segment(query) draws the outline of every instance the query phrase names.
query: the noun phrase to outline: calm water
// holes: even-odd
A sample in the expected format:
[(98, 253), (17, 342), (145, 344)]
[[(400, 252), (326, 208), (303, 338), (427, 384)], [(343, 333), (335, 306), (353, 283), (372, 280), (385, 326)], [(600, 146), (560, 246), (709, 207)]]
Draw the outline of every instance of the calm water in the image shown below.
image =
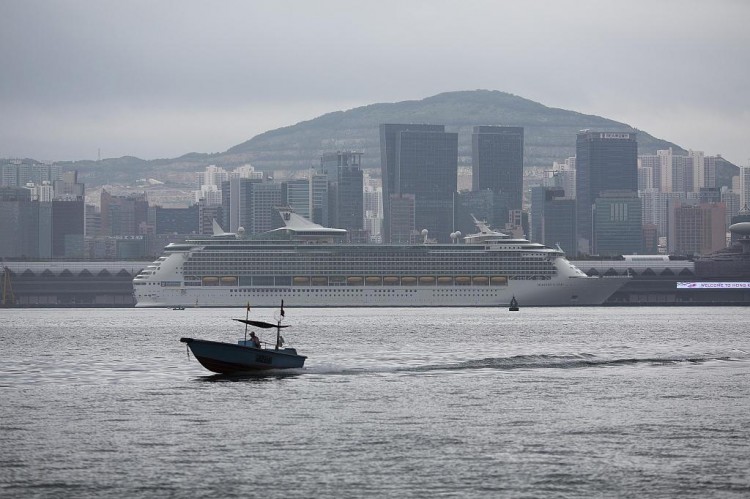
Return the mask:
[[(305, 369), (276, 376), (230, 379), (212, 376), (187, 354), (181, 335), (231, 342), (242, 336), (243, 327), (229, 319), (244, 316), (244, 311), (227, 309), (149, 310), (0, 310), (0, 495), (10, 497), (596, 497), (748, 497), (750, 493), (750, 311), (746, 308), (524, 308), (515, 314), (503, 309), (287, 309), (287, 341), (309, 357)], [(252, 314), (259, 319), (273, 319), (273, 310), (259, 309)]]

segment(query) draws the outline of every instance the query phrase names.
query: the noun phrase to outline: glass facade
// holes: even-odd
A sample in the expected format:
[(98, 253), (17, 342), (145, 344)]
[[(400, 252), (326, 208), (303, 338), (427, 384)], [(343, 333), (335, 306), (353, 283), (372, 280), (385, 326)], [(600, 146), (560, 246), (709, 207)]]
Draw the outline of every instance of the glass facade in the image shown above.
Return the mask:
[(502, 192), (508, 194), (509, 210), (522, 210), (523, 192), (524, 127), (492, 126), (475, 126), (472, 135), (472, 191), (490, 189), (495, 192)]
[(577, 170), (576, 187), (577, 213), (578, 253), (591, 253), (593, 249), (593, 226), (592, 209), (595, 201), (604, 190), (626, 190), (636, 192), (638, 188), (638, 160), (636, 134), (625, 132), (594, 132), (586, 130), (577, 134), (576, 153), (576, 166)]

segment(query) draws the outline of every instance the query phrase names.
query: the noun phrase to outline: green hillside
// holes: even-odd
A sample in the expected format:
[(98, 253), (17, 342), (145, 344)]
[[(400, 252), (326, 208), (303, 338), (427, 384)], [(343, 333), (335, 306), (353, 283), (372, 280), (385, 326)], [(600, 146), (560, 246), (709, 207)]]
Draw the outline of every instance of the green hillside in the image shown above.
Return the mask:
[[(610, 131), (635, 131), (631, 126), (604, 118), (546, 106), (505, 92), (482, 90), (444, 93), (417, 101), (374, 104), (345, 111), (332, 112), (311, 120), (263, 133), (222, 153), (209, 154), (191, 153), (178, 158), (147, 161), (132, 157), (67, 163), (65, 167), (79, 170), (82, 180), (91, 186), (112, 183), (131, 183), (140, 178), (154, 177), (175, 184), (194, 185), (194, 173), (212, 163), (229, 169), (247, 162), (264, 171), (305, 169), (318, 162), (322, 153), (344, 150), (358, 150), (364, 152), (363, 167), (380, 167), (379, 125), (383, 123), (415, 123), (444, 124), (447, 131), (459, 133), (459, 165), (471, 165), (471, 132), (474, 125), (498, 125), (521, 126), (525, 128), (525, 166), (546, 166), (574, 155), (577, 132), (583, 129)], [(678, 152), (684, 152), (682, 148), (667, 141), (655, 138), (642, 131), (638, 131), (639, 154), (645, 154), (672, 147)]]
[[(610, 131), (638, 131), (628, 125), (604, 118), (550, 107), (510, 94), (498, 91), (477, 90), (444, 93), (418, 101), (376, 104), (345, 111), (333, 112), (311, 120), (261, 134), (230, 149), (226, 153), (246, 157), (258, 169), (305, 168), (315, 162), (321, 153), (347, 149), (362, 150), (365, 154), (363, 158), (364, 166), (379, 167), (379, 123), (422, 123), (446, 125), (446, 131), (459, 132), (459, 164), (471, 165), (471, 128), (476, 125), (498, 125), (521, 126), (525, 128), (525, 166), (551, 166), (552, 162), (575, 155), (576, 133), (585, 128)], [(639, 131), (639, 153), (644, 154), (671, 147), (678, 151), (683, 151), (679, 146)]]

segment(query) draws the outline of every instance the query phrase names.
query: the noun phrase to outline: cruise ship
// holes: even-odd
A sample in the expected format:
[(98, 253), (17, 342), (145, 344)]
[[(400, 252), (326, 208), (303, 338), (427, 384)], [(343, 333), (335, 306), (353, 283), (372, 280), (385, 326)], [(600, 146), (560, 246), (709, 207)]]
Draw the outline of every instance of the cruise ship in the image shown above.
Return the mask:
[(627, 277), (590, 277), (569, 262), (561, 249), (548, 247), (493, 230), (484, 222), (476, 221), (479, 232), (450, 244), (419, 244), (346, 244), (346, 230), (319, 226), (288, 209), (279, 209), (285, 226), (262, 234), (246, 236), (241, 229), (235, 233), (224, 233), (214, 221), (214, 236), (202, 236), (166, 246), (163, 255), (136, 275), (133, 281), (137, 307), (230, 307), (250, 305), (254, 307), (277, 307), (282, 299), (287, 307), (357, 307), (368, 306), (391, 307), (482, 307), (505, 306), (515, 297), (520, 306), (573, 306), (601, 304), (627, 281)]

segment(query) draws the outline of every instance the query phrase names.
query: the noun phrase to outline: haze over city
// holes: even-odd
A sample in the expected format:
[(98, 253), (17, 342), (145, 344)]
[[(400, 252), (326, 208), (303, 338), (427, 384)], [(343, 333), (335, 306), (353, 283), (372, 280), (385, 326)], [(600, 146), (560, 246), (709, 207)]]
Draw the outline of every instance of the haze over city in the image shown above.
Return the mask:
[(569, 1), (503, 2), (383, 1), (373, 4), (329, 0), (316, 2), (84, 1), (40, 1), (4, 2), (0, 7), (0, 105), (6, 118), (0, 124), (0, 157), (29, 157), (41, 160), (73, 160), (130, 155), (148, 159), (179, 156), (188, 152), (219, 152), (265, 131), (310, 119), (326, 113), (375, 103), (419, 99), (445, 91), (483, 88), (506, 91), (544, 104), (617, 120), (688, 148), (721, 155), (736, 164), (745, 165), (750, 154), (747, 143), (750, 102), (745, 86), (750, 77), (750, 36), (744, 23), (750, 18), (750, 3), (728, 0), (709, 3), (696, 1), (627, 2)]

